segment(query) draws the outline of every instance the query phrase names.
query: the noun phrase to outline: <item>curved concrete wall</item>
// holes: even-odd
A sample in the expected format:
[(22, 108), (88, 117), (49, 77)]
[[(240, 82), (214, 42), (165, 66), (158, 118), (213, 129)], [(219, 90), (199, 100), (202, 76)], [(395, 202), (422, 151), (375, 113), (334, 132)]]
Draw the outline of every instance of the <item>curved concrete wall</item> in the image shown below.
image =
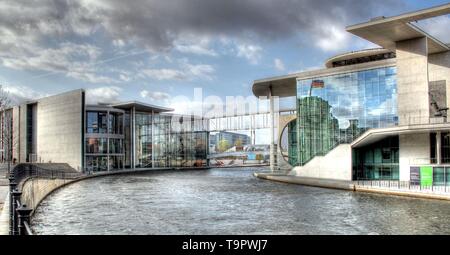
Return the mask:
[(57, 189), (69, 183), (74, 182), (74, 180), (60, 179), (33, 178), (26, 180), (22, 185), (22, 190), (21, 203), (26, 205), (34, 210), (37, 209), (36, 208), (45, 197)]
[(350, 144), (341, 144), (336, 147), (324, 156), (316, 156), (305, 165), (303, 166), (297, 166), (292, 170), (290, 174), (302, 177), (321, 178), (326, 179), (345, 180), (349, 181), (352, 180), (352, 150)]

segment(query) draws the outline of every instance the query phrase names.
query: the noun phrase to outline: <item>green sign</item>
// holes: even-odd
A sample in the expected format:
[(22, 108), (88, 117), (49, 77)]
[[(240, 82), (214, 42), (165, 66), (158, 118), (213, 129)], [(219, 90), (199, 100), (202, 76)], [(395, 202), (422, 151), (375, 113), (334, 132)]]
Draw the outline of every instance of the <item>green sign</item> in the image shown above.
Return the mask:
[(429, 166), (424, 166), (420, 167), (420, 180), (421, 186), (432, 186), (433, 182), (433, 168)]

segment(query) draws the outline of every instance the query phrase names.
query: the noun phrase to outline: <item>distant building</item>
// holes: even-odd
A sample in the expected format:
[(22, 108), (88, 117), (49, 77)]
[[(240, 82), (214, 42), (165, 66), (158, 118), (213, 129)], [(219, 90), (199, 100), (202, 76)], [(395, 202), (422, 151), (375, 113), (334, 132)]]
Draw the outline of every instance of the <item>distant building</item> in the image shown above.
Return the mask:
[(236, 145), (239, 140), (242, 146), (251, 144), (251, 140), (250, 136), (243, 134), (242, 134), (231, 132), (222, 131), (215, 134), (211, 134), (210, 137), (210, 145), (211, 145), (215, 146), (217, 151), (217, 147), (219, 144), (219, 142), (224, 140), (228, 142), (229, 148), (230, 148)]
[[(67, 163), (79, 171), (107, 171), (126, 168), (183, 167), (203, 166), (207, 164), (208, 144), (208, 129), (209, 121), (200, 117), (171, 114), (172, 109), (134, 101), (121, 103), (111, 104), (85, 105), (85, 92), (81, 89), (40, 99), (13, 107), (0, 114), (1, 121), (0, 130), (1, 136), (10, 133), (12, 142), (7, 144), (0, 144), (2, 150), (1, 155), (1, 160), (14, 160), (18, 162)], [(11, 125), (12, 132), (8, 131), (7, 125)]]

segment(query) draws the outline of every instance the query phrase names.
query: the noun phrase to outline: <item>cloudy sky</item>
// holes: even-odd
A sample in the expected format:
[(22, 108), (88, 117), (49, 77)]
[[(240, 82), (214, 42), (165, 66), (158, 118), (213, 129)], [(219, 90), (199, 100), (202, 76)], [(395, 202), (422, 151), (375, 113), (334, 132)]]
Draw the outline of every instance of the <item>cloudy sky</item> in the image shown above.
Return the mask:
[[(137, 0), (133, 1), (111, 0), (85, 0), (75, 1), (53, 0), (26, 1), (18, 0), (1, 0), (0, 5), (0, 84), (17, 99), (35, 98), (79, 88), (87, 89), (89, 102), (110, 102), (120, 100), (134, 100), (174, 107), (179, 111), (184, 110), (172, 99), (177, 96), (193, 97), (194, 88), (202, 88), (203, 96), (214, 95), (224, 98), (228, 96), (250, 96), (252, 80), (322, 67), (324, 60), (335, 54), (374, 46), (345, 32), (345, 26), (365, 21), (376, 16), (389, 16), (449, 2), (434, 0), (379, 0), (375, 1), (357, 0), (220, 0)], [(437, 19), (421, 22), (421, 26), (437, 37), (449, 42), (450, 16), (444, 16)]]

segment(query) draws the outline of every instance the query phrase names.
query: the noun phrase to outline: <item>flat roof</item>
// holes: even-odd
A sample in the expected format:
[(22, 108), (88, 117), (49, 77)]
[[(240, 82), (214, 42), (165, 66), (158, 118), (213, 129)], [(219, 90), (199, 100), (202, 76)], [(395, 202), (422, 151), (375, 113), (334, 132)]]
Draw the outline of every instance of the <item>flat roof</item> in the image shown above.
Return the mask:
[(153, 111), (154, 112), (169, 112), (174, 110), (174, 109), (145, 103), (137, 101), (129, 101), (110, 105), (113, 107), (121, 109), (129, 109), (133, 107), (138, 111), (149, 112)]
[(386, 49), (395, 50), (395, 46), (396, 42), (416, 38), (426, 37), (428, 42), (428, 53), (430, 54), (442, 52), (450, 50), (449, 46), (430, 35), (415, 25), (411, 23), (416, 21), (435, 17), (450, 14), (450, 3), (439, 6), (403, 14), (397, 16), (376, 18), (366, 22), (346, 27), (347, 31), (366, 40), (376, 44)]
[(370, 49), (365, 49), (356, 51), (348, 52), (334, 56), (325, 61), (325, 66), (328, 68), (333, 68), (333, 63), (336, 62), (340, 61), (353, 59), (358, 58), (373, 56), (373, 55), (391, 53), (392, 51), (387, 49), (381, 48), (374, 48)]
[(297, 96), (297, 79), (307, 79), (337, 74), (360, 71), (369, 69), (395, 65), (395, 59), (387, 59), (384, 60), (369, 62), (358, 64), (343, 66), (331, 68), (326, 68), (290, 74), (282, 76), (272, 77), (263, 79), (255, 80), (252, 87), (253, 94), (258, 97), (263, 96), (268, 96), (270, 88), (272, 89), (272, 95), (275, 96), (282, 97)]

